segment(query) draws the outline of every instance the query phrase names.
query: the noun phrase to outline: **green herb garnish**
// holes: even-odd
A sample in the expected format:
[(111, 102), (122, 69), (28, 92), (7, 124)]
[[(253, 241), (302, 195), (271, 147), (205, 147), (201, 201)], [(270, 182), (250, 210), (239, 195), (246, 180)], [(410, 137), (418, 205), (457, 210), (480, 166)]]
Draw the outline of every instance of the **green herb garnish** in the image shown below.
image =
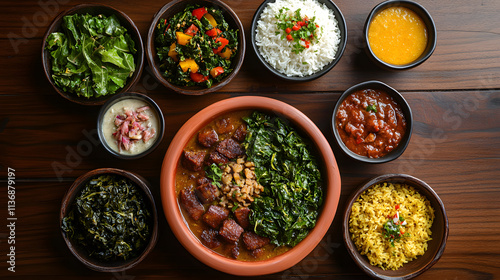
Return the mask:
[(297, 54), (310, 47), (311, 43), (317, 42), (318, 38), (318, 31), (320, 30), (319, 26), (315, 22), (315, 16), (311, 20), (306, 16), (302, 17), (300, 13), (300, 9), (297, 9), (293, 14), (293, 16), (290, 16), (285, 12), (290, 10), (287, 8), (281, 8), (278, 15), (275, 16), (277, 20), (277, 26), (280, 31), (276, 32), (277, 35), (281, 34), (281, 39), (285, 39), (289, 41), (294, 41), (292, 46), (293, 52)]
[(368, 112), (373, 111), (371, 112), (377, 113), (377, 111), (376, 104), (371, 104), (373, 105), (369, 105), (366, 107), (366, 111)]
[(62, 32), (51, 33), (48, 37), (46, 49), (50, 51), (52, 76), (55, 84), (64, 91), (88, 98), (97, 97), (113, 94), (125, 86), (127, 80), (136, 70), (133, 53), (136, 54), (135, 43), (114, 14), (108, 17), (101, 15), (95, 16), (75, 14), (65, 16), (61, 26)]
[(246, 150), (247, 160), (255, 163), (255, 172), (257, 180), (264, 188), (263, 192), (251, 205), (252, 213), (249, 220), (258, 235), (269, 237), (272, 243), (279, 246), (283, 245), (294, 246), (304, 239), (315, 225), (323, 199), (323, 192), (321, 186), (321, 174), (310, 145), (298, 135), (297, 131), (280, 118), (274, 117), (256, 111), (249, 117), (243, 119), (247, 123), (248, 133), (243, 145)]
[(71, 240), (86, 249), (90, 256), (102, 260), (111, 261), (129, 259), (139, 255), (149, 240), (152, 229), (152, 217), (144, 200), (140, 189), (127, 179), (108, 175), (102, 175), (96, 178), (91, 179), (77, 196), (68, 215), (63, 218), (62, 225), (63, 230)]
[(394, 222), (394, 220), (390, 218), (389, 219), (384, 225), (384, 237), (388, 239), (389, 239), (390, 242), (392, 247), (394, 247), (396, 242), (401, 240), (401, 238), (406, 237), (410, 237), (410, 235), (407, 231), (405, 234), (401, 228), (405, 225), (402, 223), (406, 220), (404, 218), (400, 216), (398, 220), (399, 221)]
[(213, 163), (210, 165), (205, 167), (206, 177), (210, 179), (212, 182), (212, 184), (220, 188), (221, 187), (221, 183), (223, 172), (222, 170), (217, 164)]

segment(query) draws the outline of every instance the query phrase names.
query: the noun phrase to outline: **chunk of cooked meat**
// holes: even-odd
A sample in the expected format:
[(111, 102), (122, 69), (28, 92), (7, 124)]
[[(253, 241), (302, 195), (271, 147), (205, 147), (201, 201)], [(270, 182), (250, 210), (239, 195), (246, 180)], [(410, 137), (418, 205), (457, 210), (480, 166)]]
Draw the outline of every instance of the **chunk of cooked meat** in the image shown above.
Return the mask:
[(197, 198), (194, 192), (185, 188), (180, 191), (180, 203), (182, 207), (186, 210), (191, 218), (196, 221), (199, 220), (205, 211), (203, 206)]
[(219, 228), (222, 222), (227, 218), (229, 214), (229, 210), (223, 207), (218, 206), (214, 205), (211, 205), (203, 216), (202, 220), (211, 227), (215, 229)]
[(200, 237), (203, 244), (208, 247), (213, 249), (218, 247), (220, 246), (220, 242), (217, 237), (218, 235), (218, 231), (213, 229), (204, 229)]
[(228, 219), (224, 220), (223, 224), (219, 231), (219, 235), (223, 237), (227, 242), (237, 242), (239, 239), (244, 230), (237, 222), (231, 219)]
[(270, 238), (260, 236), (252, 232), (244, 232), (243, 235), (243, 242), (248, 250), (251, 251), (258, 249), (266, 245), (270, 242)]
[(251, 210), (247, 207), (238, 207), (234, 212), (235, 217), (238, 223), (242, 228), (247, 229), (249, 226), (250, 225), (249, 216)]
[(203, 176), (199, 178), (196, 181), (196, 182), (198, 186), (202, 185), (206, 183), (210, 183), (210, 180), (206, 177)]
[(226, 134), (231, 132), (234, 130), (234, 126), (230, 118), (225, 118), (216, 121), (217, 132), (220, 134)]
[(247, 133), (247, 128), (245, 124), (243, 124), (238, 127), (233, 135), (233, 138), (237, 141), (241, 143), (242, 142), (245, 140)]
[(210, 203), (217, 199), (219, 195), (219, 191), (217, 187), (212, 184), (212, 183), (208, 182), (196, 187), (195, 192), (200, 201), (204, 204)]
[(237, 259), (240, 253), (240, 251), (238, 243), (237, 242), (228, 246), (230, 250), (231, 254), (231, 256), (235, 259)]
[(223, 155), (229, 159), (233, 159), (239, 156), (244, 154), (244, 152), (240, 144), (231, 138), (229, 138), (219, 142), (219, 143), (216, 147), (217, 152), (218, 152)]
[(183, 163), (184, 167), (192, 171), (198, 171), (202, 170), (203, 164), (206, 156), (206, 152), (204, 151), (183, 151)]
[(199, 132), (198, 137), (198, 142), (203, 146), (209, 148), (213, 146), (219, 140), (217, 132), (213, 129), (211, 128), (207, 128)]
[(265, 252), (262, 248), (257, 248), (259, 249), (256, 249), (252, 251), (251, 250), (251, 255), (255, 258), (259, 258), (263, 256)]
[(209, 164), (214, 163), (218, 165), (223, 164), (225, 164), (229, 162), (229, 159), (223, 155), (216, 151), (212, 151), (209, 155), (208, 160)]

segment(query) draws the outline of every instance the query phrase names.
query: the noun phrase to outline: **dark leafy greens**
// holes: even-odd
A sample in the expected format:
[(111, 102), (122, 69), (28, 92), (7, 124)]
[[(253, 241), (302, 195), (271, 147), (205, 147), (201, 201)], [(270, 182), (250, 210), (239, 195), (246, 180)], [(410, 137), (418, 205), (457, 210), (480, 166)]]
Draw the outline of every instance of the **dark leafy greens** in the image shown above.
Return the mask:
[(293, 128), (278, 117), (271, 117), (263, 113), (255, 112), (249, 117), (244, 119), (248, 127), (248, 133), (244, 145), (249, 161), (253, 161), (256, 166), (255, 171), (257, 179), (264, 188), (263, 194), (254, 201), (250, 206), (252, 210), (250, 220), (256, 234), (271, 238), (272, 243), (279, 246), (283, 245), (294, 246), (306, 237), (309, 232), (315, 225), (323, 199), (320, 171), (310, 146)]
[(62, 228), (69, 238), (87, 250), (90, 256), (103, 260), (125, 260), (137, 256), (147, 244), (152, 230), (152, 218), (141, 193), (140, 189), (127, 179), (110, 175), (102, 175), (89, 181), (76, 198), (68, 215), (63, 219)]
[[(219, 82), (233, 71), (231, 67), (231, 60), (236, 54), (238, 46), (238, 30), (230, 29), (228, 24), (224, 19), (222, 11), (214, 8), (207, 8), (197, 5), (187, 5), (183, 11), (176, 14), (169, 19), (161, 19), (157, 26), (155, 34), (155, 45), (158, 57), (160, 61), (160, 69), (162, 73), (170, 83), (181, 86), (189, 86), (200, 85), (209, 88), (215, 83)], [(181, 68), (180, 63), (192, 59), (196, 65), (189, 63), (194, 67)], [(187, 33), (190, 37), (187, 43), (179, 43), (179, 34), (184, 37)], [(205, 10), (204, 16), (197, 17), (194, 11), (201, 8)], [(215, 21), (216, 25), (214, 27), (205, 15), (211, 15)], [(196, 28), (193, 32), (190, 28), (194, 25)], [(227, 39), (227, 44), (221, 49), (217, 49), (223, 46)], [(220, 72), (216, 72), (212, 73), (216, 67)]]
[(62, 32), (55, 32), (50, 34), (47, 39), (47, 48), (50, 52), (51, 60), (52, 77), (56, 85), (64, 91), (76, 94), (87, 98), (103, 96), (114, 93), (125, 86), (127, 80), (135, 71), (134, 53), (136, 53), (135, 44), (125, 28), (120, 25), (118, 18), (114, 15), (108, 17), (101, 15), (96, 16), (75, 14), (65, 16), (61, 26)]

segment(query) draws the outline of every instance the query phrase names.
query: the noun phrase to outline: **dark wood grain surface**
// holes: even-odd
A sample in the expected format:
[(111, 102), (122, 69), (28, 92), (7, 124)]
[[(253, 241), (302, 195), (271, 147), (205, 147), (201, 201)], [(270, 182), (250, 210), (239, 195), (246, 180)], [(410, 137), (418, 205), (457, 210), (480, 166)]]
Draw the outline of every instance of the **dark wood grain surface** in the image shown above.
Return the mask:
[[(500, 279), (500, 96), (500, 0), (465, 0), (419, 1), (432, 15), (437, 25), (438, 41), (436, 50), (429, 60), (420, 66), (406, 72), (389, 72), (381, 70), (369, 62), (363, 50), (362, 29), (367, 15), (378, 0), (335, 1), (346, 18), (349, 39), (345, 53), (338, 65), (324, 76), (312, 82), (292, 83), (275, 79), (259, 65), (249, 43), (243, 68), (233, 81), (217, 93), (198, 97), (178, 95), (159, 85), (146, 68), (134, 90), (150, 95), (161, 107), (165, 116), (166, 129), (163, 141), (156, 151), (143, 159), (125, 162), (112, 157), (98, 144), (95, 132), (98, 107), (85, 107), (71, 103), (58, 95), (44, 77), (41, 64), (41, 39), (53, 17), (81, 1), (0, 1), (0, 209), (0, 279), (33, 279), (37, 276), (49, 279), (155, 279), (164, 278), (187, 279), (231, 279), (235, 277), (214, 270), (195, 259), (183, 248), (172, 233), (160, 208), (160, 238), (155, 250), (137, 267), (123, 273), (99, 273), (87, 269), (71, 255), (60, 235), (58, 217), (61, 200), (74, 179), (91, 169), (111, 167), (135, 171), (150, 180), (159, 207), (159, 178), (162, 161), (170, 142), (181, 125), (201, 109), (219, 100), (242, 95), (261, 95), (278, 99), (297, 107), (316, 123), (331, 144), (339, 165), (342, 181), (342, 193), (337, 213), (343, 213), (345, 201), (355, 188), (372, 177), (388, 173), (406, 173), (424, 180), (439, 194), (445, 205), (450, 225), (447, 247), (440, 261), (417, 279)], [(401, 91), (413, 110), (415, 125), (410, 145), (400, 159), (381, 165), (360, 164), (345, 158), (334, 144), (330, 124), (333, 107), (341, 92), (354, 84), (371, 79), (381, 80)], [(289, 270), (259, 278), (268, 279), (361, 279), (366, 277), (348, 255), (341, 238), (341, 220), (338, 214), (318, 247), (305, 259)], [(9, 251), (7, 221), (7, 171), (9, 167), (16, 170), (16, 273), (8, 272), (7, 255)], [(105, 2), (123, 11), (133, 19), (144, 37), (154, 14), (168, 1), (112, 1)], [(251, 19), (261, 0), (226, 0), (243, 22), (248, 40)]]

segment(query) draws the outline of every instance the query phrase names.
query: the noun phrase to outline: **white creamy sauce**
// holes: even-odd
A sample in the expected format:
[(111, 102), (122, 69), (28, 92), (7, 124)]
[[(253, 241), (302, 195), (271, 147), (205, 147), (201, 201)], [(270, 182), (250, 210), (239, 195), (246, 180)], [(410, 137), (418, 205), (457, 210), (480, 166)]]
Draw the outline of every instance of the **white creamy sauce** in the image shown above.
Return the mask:
[[(121, 154), (128, 155), (135, 155), (143, 152), (150, 148), (156, 141), (159, 133), (159, 127), (158, 118), (152, 106), (144, 101), (139, 99), (129, 98), (131, 99), (122, 100), (114, 104), (108, 109), (103, 118), (101, 125), (106, 142), (113, 150)], [(125, 115), (125, 110), (135, 111), (139, 108), (146, 106), (151, 107), (143, 112), (149, 117), (149, 120), (140, 122), (147, 129), (154, 128), (155, 132), (153, 137), (145, 144), (142, 139), (134, 142), (129, 150), (119, 149), (117, 141), (113, 135), (119, 127), (115, 125), (115, 120), (118, 115)]]

